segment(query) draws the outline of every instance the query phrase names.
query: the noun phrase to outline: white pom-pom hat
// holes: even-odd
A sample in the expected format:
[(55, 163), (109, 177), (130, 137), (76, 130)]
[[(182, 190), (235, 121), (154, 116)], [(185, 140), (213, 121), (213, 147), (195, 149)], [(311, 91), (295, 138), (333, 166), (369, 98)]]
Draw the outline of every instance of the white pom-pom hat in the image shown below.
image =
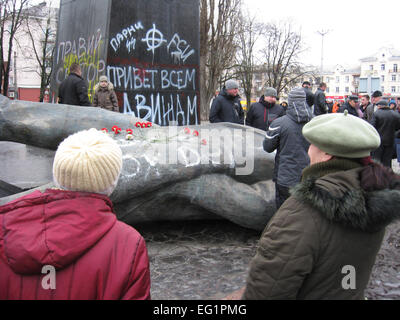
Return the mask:
[(53, 177), (55, 185), (62, 189), (72, 191), (78, 191), (104, 194), (108, 196), (113, 192), (117, 184), (122, 167), (122, 151), (116, 142), (106, 134), (95, 129), (90, 129), (73, 134), (64, 140), (59, 146), (55, 155), (53, 166)]

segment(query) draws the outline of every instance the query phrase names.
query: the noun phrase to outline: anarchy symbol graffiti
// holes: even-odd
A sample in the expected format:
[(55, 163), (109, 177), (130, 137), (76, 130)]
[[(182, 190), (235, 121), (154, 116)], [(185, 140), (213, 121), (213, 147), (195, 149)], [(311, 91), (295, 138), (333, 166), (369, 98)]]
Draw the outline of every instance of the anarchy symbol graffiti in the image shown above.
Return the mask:
[(146, 38), (142, 39), (142, 42), (146, 42), (147, 44), (147, 51), (152, 51), (154, 56), (154, 54), (155, 50), (160, 47), (165, 43), (167, 42), (164, 38), (163, 34), (156, 28), (155, 24), (153, 24), (153, 28), (147, 31)]

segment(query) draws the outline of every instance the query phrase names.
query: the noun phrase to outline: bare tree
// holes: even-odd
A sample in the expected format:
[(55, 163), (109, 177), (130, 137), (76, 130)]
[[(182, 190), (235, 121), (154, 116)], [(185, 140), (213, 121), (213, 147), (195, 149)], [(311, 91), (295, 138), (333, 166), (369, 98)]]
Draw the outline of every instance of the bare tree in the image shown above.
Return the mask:
[(200, 0), (200, 65), (201, 87), (201, 120), (208, 120), (209, 114), (209, 104), (215, 92), (226, 78), (227, 72), (233, 68), (235, 64), (235, 55), (236, 51), (234, 38), (237, 32), (237, 27), (239, 14), (241, 7), (241, 0)]
[(265, 61), (262, 71), (266, 74), (266, 81), (265, 86), (269, 86), (275, 88), (279, 94), (286, 89), (288, 89), (297, 83), (307, 72), (299, 61), (300, 54), (303, 50), (303, 41), (300, 33), (293, 30), (292, 23), (282, 22), (280, 23), (270, 23), (265, 25), (264, 33), (264, 46), (262, 50)]
[(251, 99), (251, 95), (253, 87), (253, 79), (257, 66), (257, 60), (255, 56), (256, 52), (256, 44), (262, 33), (262, 25), (256, 22), (255, 18), (251, 17), (248, 12), (245, 18), (242, 14), (239, 20), (237, 42), (236, 65), (235, 65), (237, 77), (241, 82), (244, 93), (246, 97), (248, 107), (250, 107)]
[(28, 44), (20, 44), (22, 53), (26, 59), (33, 55), (39, 68), (29, 66), (27, 67), (37, 72), (41, 79), (40, 94), (39, 101), (43, 102), (46, 90), (50, 84), (52, 72), (52, 62), (55, 46), (56, 31), (57, 31), (55, 10), (52, 6), (50, 1), (48, 7), (45, 2), (26, 10), (27, 12), (25, 22), (25, 30), (30, 40)]
[[(2, 90), (0, 90), (4, 95), (7, 95), (9, 86), (10, 63), (12, 55), (13, 46), (15, 38), (15, 34), (20, 27), (23, 20), (23, 12), (24, 8), (28, 6), (30, 0), (1, 0), (0, 8), (1, 12), (0, 23), (0, 65), (2, 82), (1, 84)], [(4, 45), (7, 40), (8, 49), (7, 52), (4, 52)], [(4, 54), (6, 54), (6, 58), (5, 60)]]

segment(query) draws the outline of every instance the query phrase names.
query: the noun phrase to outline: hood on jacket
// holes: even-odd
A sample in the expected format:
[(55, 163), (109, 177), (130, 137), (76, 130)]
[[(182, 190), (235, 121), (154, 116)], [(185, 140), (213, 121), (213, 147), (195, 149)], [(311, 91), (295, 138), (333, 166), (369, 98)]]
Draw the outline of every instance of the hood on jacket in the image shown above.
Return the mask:
[(16, 274), (40, 274), (44, 265), (50, 265), (59, 270), (67, 267), (96, 244), (114, 225), (117, 217), (112, 213), (112, 203), (107, 197), (99, 194), (82, 193), (56, 190), (48, 190), (44, 193), (38, 191), (0, 207), (0, 223), (3, 227), (0, 231), (0, 240), (3, 240), (4, 251), (9, 265)]
[(286, 115), (287, 115), (294, 121), (298, 123), (307, 123), (314, 117), (311, 107), (307, 104), (306, 99), (306, 94), (303, 88), (295, 88), (289, 93), (288, 100), (288, 106), (286, 111)]
[(108, 81), (108, 86), (106, 88), (102, 88), (100, 85), (100, 83), (97, 83), (94, 88), (95, 93), (98, 89), (100, 89), (106, 90), (110, 91), (114, 89), (114, 87), (113, 83), (109, 82)]
[(382, 190), (377, 190), (368, 192), (361, 189), (360, 182), (360, 175), (362, 168), (358, 167), (350, 170), (331, 173), (319, 178), (311, 176), (305, 179), (299, 184), (291, 190), (292, 195), (300, 201), (305, 202), (315, 208), (330, 221), (349, 227), (366, 232), (376, 232), (381, 230), (393, 221), (400, 218), (400, 183), (395, 183), (389, 188)]

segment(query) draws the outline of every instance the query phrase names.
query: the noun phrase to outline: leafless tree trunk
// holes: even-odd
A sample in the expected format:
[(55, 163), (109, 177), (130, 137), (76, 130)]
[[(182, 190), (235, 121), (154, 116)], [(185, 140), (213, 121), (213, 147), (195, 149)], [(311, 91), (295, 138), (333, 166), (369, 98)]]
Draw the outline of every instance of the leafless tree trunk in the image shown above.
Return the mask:
[(249, 109), (251, 102), (251, 95), (253, 87), (253, 77), (257, 67), (255, 53), (256, 55), (256, 44), (262, 33), (262, 25), (256, 22), (255, 17), (250, 17), (249, 12), (245, 18), (242, 14), (240, 18), (238, 26), (239, 33), (237, 39), (238, 44), (237, 47), (238, 48), (236, 56), (236, 66), (237, 78), (240, 79), (247, 101), (247, 106)]
[(279, 95), (284, 89), (288, 89), (301, 79), (307, 72), (298, 61), (299, 56), (303, 49), (303, 43), (301, 34), (293, 30), (293, 26), (289, 23), (271, 23), (266, 25), (265, 24), (264, 37), (264, 41), (265, 45), (262, 51), (264, 55), (265, 62), (263, 70), (267, 76), (267, 80), (264, 86), (269, 86), (275, 88)]
[(39, 74), (41, 81), (40, 94), (39, 101), (43, 103), (45, 92), (49, 85), (51, 80), (52, 70), (52, 61), (55, 47), (56, 25), (52, 20), (56, 18), (50, 3), (48, 7), (44, 7), (38, 8), (37, 16), (29, 16), (26, 20), (26, 31), (30, 40), (30, 45), (22, 50), (23, 54), (29, 56), (33, 53), (39, 67), (39, 72), (35, 67), (35, 71)]
[[(15, 34), (21, 25), (23, 18), (23, 12), (24, 8), (28, 6), (30, 0), (1, 0), (1, 13), (0, 44), (1, 48), (0, 57), (0, 63), (2, 71), (1, 75), (3, 79), (2, 84), (2, 90), (0, 90), (6, 96), (8, 92), (9, 83), (10, 63), (11, 60)], [(4, 58), (4, 41), (8, 38), (8, 46), (7, 59)]]
[(208, 120), (210, 108), (209, 105), (211, 100), (219, 86), (226, 78), (226, 72), (234, 67), (235, 63), (235, 39), (239, 14), (241, 7), (241, 0), (200, 0), (200, 64), (201, 86), (201, 120)]

